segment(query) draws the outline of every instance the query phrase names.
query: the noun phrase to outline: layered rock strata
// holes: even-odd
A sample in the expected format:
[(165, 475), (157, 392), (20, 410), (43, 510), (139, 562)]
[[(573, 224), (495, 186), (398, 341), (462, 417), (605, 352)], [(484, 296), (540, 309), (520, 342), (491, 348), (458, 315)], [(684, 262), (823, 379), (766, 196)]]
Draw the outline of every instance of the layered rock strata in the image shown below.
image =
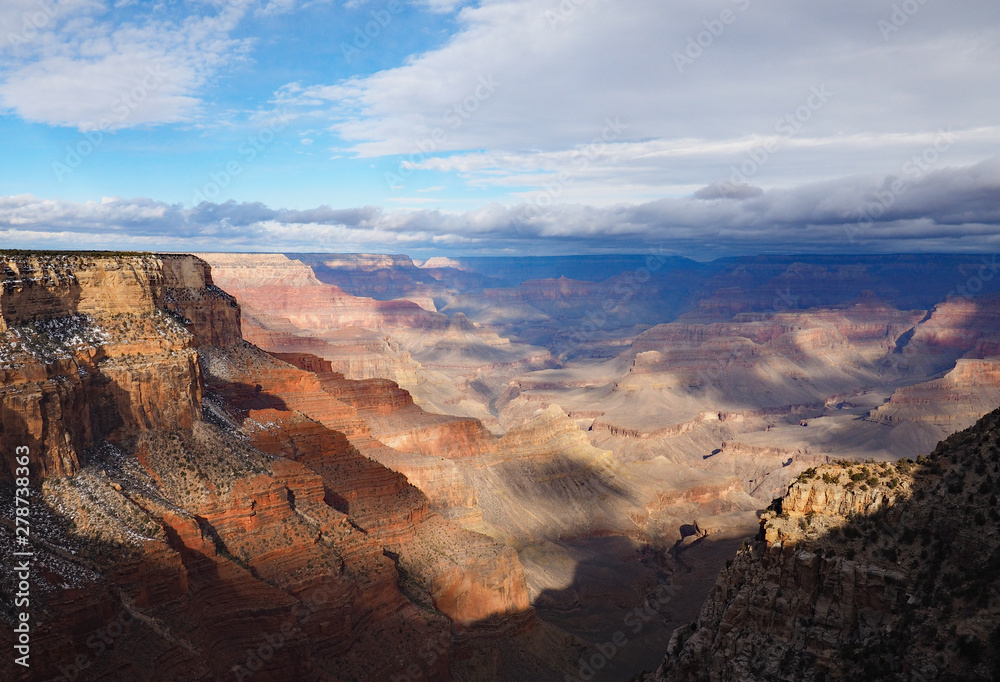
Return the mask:
[[(458, 528), (430, 509), (427, 499), (402, 476), (361, 455), (348, 436), (323, 424), (358, 422), (355, 408), (326, 394), (316, 376), (276, 360), (241, 340), (239, 307), (212, 282), (207, 264), (193, 256), (97, 255), (19, 255), (6, 260), (0, 297), (0, 450), (27, 445), (32, 452), (33, 646), (32, 673), (38, 680), (73, 674), (92, 679), (382, 680), (414, 668), (432, 679), (451, 679), (452, 660), (477, 660), (490, 667), (490, 636), (480, 634), (477, 647), (454, 648), (453, 629), (509, 635), (531, 626), (527, 592), (516, 554), (484, 536)], [(0, 542), (6, 556), (15, 551), (14, 516), (0, 515)], [(17, 578), (8, 565), (0, 577), (0, 590), (10, 604)], [(0, 677), (15, 680), (20, 672), (7, 656), (0, 665)], [(12, 472), (4, 468), (1, 485), (11, 493)], [(11, 627), (4, 626), (3, 645), (10, 651)]]

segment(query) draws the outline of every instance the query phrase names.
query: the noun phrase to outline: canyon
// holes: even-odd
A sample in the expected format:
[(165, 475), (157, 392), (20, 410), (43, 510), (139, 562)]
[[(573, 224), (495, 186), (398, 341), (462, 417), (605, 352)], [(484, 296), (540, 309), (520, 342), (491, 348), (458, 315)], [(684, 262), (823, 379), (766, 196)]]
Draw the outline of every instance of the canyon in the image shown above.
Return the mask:
[[(426, 496), (404, 478), (361, 453), (383, 446), (372, 438), (352, 440), (332, 427), (356, 422), (354, 407), (329, 395), (315, 374), (288, 365), (242, 340), (238, 303), (214, 285), (206, 263), (184, 256), (87, 257), (71, 255), (8, 259), (2, 299), (4, 346), (0, 444), (6, 450), (25, 446), (31, 451), (33, 571), (34, 646), (33, 675), (49, 680), (72, 668), (92, 678), (169, 679), (384, 679), (415, 664), (431, 678), (490, 666), (500, 642), (533, 627), (524, 574), (514, 551), (485, 536), (460, 528), (432, 509)], [(15, 548), (13, 514), (1, 531), (6, 556)], [(114, 642), (104, 642), (110, 625), (130, 623)], [(4, 575), (3, 592), (13, 594), (12, 574)], [(370, 393), (377, 404), (383, 387), (376, 382)], [(4, 679), (17, 678), (6, 659)], [(14, 482), (13, 469), (5, 469), (4, 481)]]
[[(701, 263), (660, 253), (611, 257), (430, 259), (358, 254), (0, 254), (0, 451), (30, 448), (38, 599), (41, 680), (55, 678), (72, 664), (93, 679), (627, 680), (647, 670), (658, 679), (753, 679), (807, 669), (834, 674), (836, 654), (855, 602), (831, 608), (804, 655), (795, 619), (775, 620), (782, 597), (737, 596), (752, 583), (798, 591), (795, 613), (805, 613), (815, 588), (771, 575), (798, 574), (813, 537), (858, 515), (886, 514), (920, 489), (925, 476), (896, 469), (1000, 405), (1000, 306), (992, 261), (981, 256), (759, 257)], [(755, 658), (725, 633), (753, 627), (785, 642), (797, 668)], [(854, 570), (850, 589), (889, 592), (886, 569)], [(844, 492), (832, 478), (863, 468), (866, 488)], [(622, 632), (628, 642), (596, 668), (588, 662)], [(14, 517), (0, 515), (5, 552), (15, 550)], [(814, 557), (805, 563), (822, 576), (847, 570)], [(124, 634), (104, 642), (109, 625), (128, 620)], [(898, 602), (863, 605), (893, 615)], [(3, 574), (0, 591), (12, 591), (13, 575)], [(5, 459), (4, 485), (15, 478)]]

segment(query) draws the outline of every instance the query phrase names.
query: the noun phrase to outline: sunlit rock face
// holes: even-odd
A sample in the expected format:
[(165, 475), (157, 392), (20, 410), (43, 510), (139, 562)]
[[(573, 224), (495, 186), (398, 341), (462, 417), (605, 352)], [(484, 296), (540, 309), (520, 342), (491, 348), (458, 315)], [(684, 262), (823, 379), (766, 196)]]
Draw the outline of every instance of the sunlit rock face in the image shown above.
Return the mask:
[[(200, 342), (227, 344), (239, 339), (239, 315), (236, 301), (211, 285), (206, 263), (192, 257), (123, 256), (119, 258), (75, 256), (23, 257), (0, 260), (3, 268), (0, 286), (0, 380), (0, 406), (5, 441), (27, 444), (32, 449), (36, 471), (41, 475), (66, 476), (78, 471), (81, 453), (101, 439), (133, 436), (143, 429), (190, 427), (200, 416), (201, 387), (196, 350)], [(182, 308), (193, 320), (176, 314)]]
[[(242, 340), (239, 304), (215, 285), (208, 264), (192, 256), (101, 254), (19, 256), (4, 261), (0, 294), (0, 448), (30, 447), (34, 565), (32, 644), (46, 653), (31, 660), (40, 680), (58, 677), (66, 665), (86, 666), (88, 679), (298, 679), (384, 680), (416, 663), (432, 679), (450, 679), (452, 666), (497, 666), (495, 650), (502, 638), (531, 631), (533, 618), (523, 573), (515, 550), (445, 519), (406, 478), (363, 454), (392, 449), (376, 440), (356, 407), (383, 413), (414, 407), (410, 395), (385, 381), (349, 382), (339, 402), (317, 374), (285, 363)], [(0, 591), (11, 598), (16, 575), (5, 565)], [(6, 555), (14, 550), (13, 520), (0, 533)], [(0, 667), (0, 677), (15, 679), (9, 656)], [(15, 477), (5, 462), (2, 478), (10, 485)], [(311, 368), (330, 376), (328, 364)]]

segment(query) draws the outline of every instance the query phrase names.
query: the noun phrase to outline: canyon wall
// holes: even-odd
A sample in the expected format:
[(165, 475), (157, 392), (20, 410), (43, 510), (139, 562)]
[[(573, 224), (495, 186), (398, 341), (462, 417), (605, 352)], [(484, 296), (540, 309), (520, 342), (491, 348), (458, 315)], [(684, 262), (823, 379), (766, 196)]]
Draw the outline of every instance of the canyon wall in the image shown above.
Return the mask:
[[(142, 429), (189, 427), (199, 418), (201, 390), (196, 351), (199, 342), (230, 343), (239, 338), (239, 312), (232, 298), (211, 287), (206, 264), (191, 257), (124, 257), (51, 256), (2, 259), (0, 357), (0, 443), (30, 446), (35, 472), (42, 476), (66, 476), (78, 471), (81, 452), (103, 438), (120, 439), (135, 435)], [(180, 310), (194, 319), (178, 316)]]
[[(412, 407), (408, 394), (383, 382), (348, 388), (342, 403), (325, 390), (317, 375), (281, 362), (242, 340), (240, 306), (214, 283), (207, 263), (191, 256), (43, 255), (6, 258), (0, 284), (0, 450), (29, 445), (32, 459), (33, 635), (33, 674), (54, 679), (71, 667), (91, 679), (336, 679), (383, 680), (414, 669), (433, 679), (452, 679), (453, 669), (497, 669), (496, 642), (531, 631), (533, 618), (517, 553), (488, 537), (458, 527), (432, 509), (425, 495), (401, 476), (360, 453), (392, 448), (377, 442), (352, 403), (373, 411)], [(14, 518), (0, 516), (0, 547), (14, 552)], [(11, 600), (17, 578), (8, 565), (0, 575), (0, 593)], [(17, 679), (8, 656), (0, 666), (3, 679)], [(13, 483), (6, 464), (0, 483)], [(1, 640), (9, 651), (10, 626)]]
[(896, 463), (841, 463), (807, 470), (762, 517), (758, 539), (745, 546), (720, 577), (697, 622), (674, 632), (663, 667), (642, 680), (779, 680), (870, 679), (889, 680), (990, 679), (1000, 671), (1000, 602), (996, 601), (1000, 547), (995, 530), (999, 520), (997, 496), (1000, 473), (1000, 414), (998, 410), (944, 441), (929, 458)]

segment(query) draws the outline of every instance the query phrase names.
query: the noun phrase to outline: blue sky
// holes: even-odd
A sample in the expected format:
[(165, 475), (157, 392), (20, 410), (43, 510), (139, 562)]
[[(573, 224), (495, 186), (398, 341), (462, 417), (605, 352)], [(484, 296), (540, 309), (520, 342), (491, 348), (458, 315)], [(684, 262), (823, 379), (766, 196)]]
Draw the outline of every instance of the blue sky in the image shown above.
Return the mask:
[[(269, 8), (265, 5), (228, 3), (233, 19), (225, 22), (226, 31), (206, 26), (204, 40), (215, 41), (218, 53), (198, 64), (197, 47), (164, 37), (159, 48), (141, 56), (145, 66), (132, 78), (118, 75), (109, 64), (106, 84), (89, 92), (53, 93), (54, 106), (42, 112), (7, 95), (8, 114), (2, 118), (5, 158), (0, 178), (9, 195), (26, 193), (82, 201), (108, 196), (146, 196), (191, 205), (216, 178), (221, 200), (273, 202), (284, 207), (305, 207), (322, 203), (346, 205), (384, 202), (395, 194), (373, 166), (336, 150), (348, 146), (328, 129), (329, 122), (306, 121), (284, 124), (274, 101), (277, 91), (291, 83), (337, 83), (360, 73), (371, 73), (400, 64), (409, 55), (438, 46), (454, 32), (454, 15), (398, 3), (380, 5), (374, 2), (350, 8), (333, 2)], [(54, 9), (43, 30), (86, 19), (94, 31), (109, 37), (134, 25), (162, 35), (182, 31), (184, 22), (207, 24), (226, 15), (225, 5), (190, 2), (133, 3), (120, 8), (102, 3), (78, 3), (78, 12), (58, 11), (60, 3), (28, 2), (22, 16), (32, 17), (45, 6)], [(90, 134), (100, 144), (75, 166), (76, 157), (89, 150), (83, 126), (106, 117), (113, 120), (108, 135)], [(74, 95), (95, 101), (82, 112), (60, 116), (61, 102)], [(160, 98), (157, 111), (139, 101), (132, 109), (127, 99), (136, 86), (138, 97)], [(225, 168), (233, 159), (241, 163), (242, 173), (226, 184)], [(190, 101), (171, 102), (154, 88), (172, 88), (169, 97)], [(163, 84), (145, 75), (148, 68), (160, 70)], [(29, 55), (35, 39), (19, 53)]]
[(569, 253), (663, 248), (698, 257), (772, 251), (993, 251), (1000, 240), (1000, 6), (992, 0), (852, 0), (823, 4), (775, 0), (479, 0), (206, 0), (143, 2), (132, 0), (6, 0), (0, 11), (0, 245), (22, 247), (129, 247), (171, 250), (301, 250), (436, 253)]

